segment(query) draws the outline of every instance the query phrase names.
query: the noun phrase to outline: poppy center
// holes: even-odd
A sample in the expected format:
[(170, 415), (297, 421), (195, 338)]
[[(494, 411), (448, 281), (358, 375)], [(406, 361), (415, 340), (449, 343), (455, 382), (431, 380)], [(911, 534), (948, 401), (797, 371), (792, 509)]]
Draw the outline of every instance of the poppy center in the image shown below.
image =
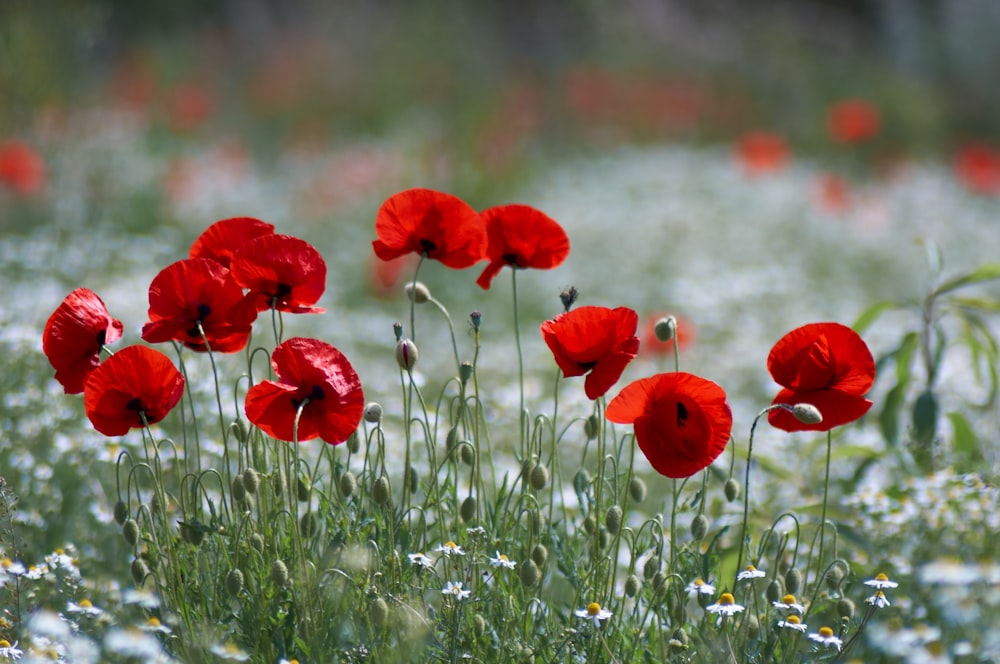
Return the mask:
[(97, 333), (96, 340), (99, 348), (104, 346), (106, 342), (107, 330), (103, 329)]
[(125, 406), (127, 410), (139, 412), (143, 410), (140, 398), (136, 397), (128, 401)]
[(428, 255), (432, 252), (437, 248), (435, 242), (425, 238), (421, 239), (419, 243), (423, 254)]
[(295, 397), (291, 400), (293, 408), (297, 410), (306, 402), (322, 401), (325, 397), (325, 393), (319, 385), (313, 387), (309, 394), (305, 397), (301, 399)]
[(508, 253), (501, 256), (504, 262), (513, 266), (518, 266), (519, 255), (512, 253)]
[(274, 295), (274, 297), (280, 300), (292, 293), (292, 286), (288, 284), (284, 283), (278, 283)]

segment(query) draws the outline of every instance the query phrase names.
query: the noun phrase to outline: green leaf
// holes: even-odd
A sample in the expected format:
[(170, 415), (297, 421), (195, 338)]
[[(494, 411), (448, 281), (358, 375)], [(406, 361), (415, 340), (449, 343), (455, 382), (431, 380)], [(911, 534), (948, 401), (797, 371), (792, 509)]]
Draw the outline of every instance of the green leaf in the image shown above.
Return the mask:
[(926, 446), (933, 442), (937, 431), (938, 407), (936, 398), (930, 390), (922, 392), (914, 404), (912, 415), (913, 437), (915, 442)]
[(986, 298), (954, 296), (948, 299), (949, 304), (961, 308), (994, 313), (1000, 313), (1000, 300)]
[(898, 307), (899, 305), (892, 301), (882, 301), (874, 304), (866, 309), (855, 321), (851, 326), (853, 330), (859, 334), (863, 334), (885, 311)]
[(905, 392), (905, 386), (897, 384), (886, 394), (883, 407), (878, 418), (879, 424), (883, 437), (890, 446), (894, 446), (898, 443), (899, 427), (899, 412), (902, 406)]
[(951, 423), (954, 437), (953, 442), (953, 448), (956, 458), (956, 464), (960, 466), (975, 465), (983, 462), (984, 458), (980, 449), (977, 437), (971, 425), (965, 416), (958, 412), (952, 412), (947, 415)]
[(834, 445), (831, 454), (831, 461), (848, 459), (861, 461), (860, 460), (879, 456), (879, 452), (869, 446), (863, 445)]
[(933, 291), (932, 296), (937, 296), (962, 288), (966, 286), (991, 280), (1000, 279), (1000, 263), (987, 263), (974, 270), (970, 273), (950, 279), (941, 284)]

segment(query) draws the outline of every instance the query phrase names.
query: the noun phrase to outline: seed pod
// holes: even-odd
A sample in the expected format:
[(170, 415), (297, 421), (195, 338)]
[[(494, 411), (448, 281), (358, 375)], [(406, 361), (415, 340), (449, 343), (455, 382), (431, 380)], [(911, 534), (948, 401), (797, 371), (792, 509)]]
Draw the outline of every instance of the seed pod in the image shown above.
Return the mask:
[(855, 604), (850, 598), (841, 598), (837, 604), (837, 610), (839, 615), (843, 618), (852, 619), (855, 614)]
[(460, 507), (460, 516), (464, 523), (470, 523), (474, 521), (476, 517), (477, 505), (476, 497), (468, 496), (462, 503)]
[(232, 426), (232, 430), (239, 443), (247, 443), (249, 432), (246, 422), (240, 418), (234, 421)]
[(140, 558), (135, 558), (132, 562), (130, 568), (131, 575), (135, 584), (141, 586), (145, 578), (149, 572), (149, 570), (145, 562)]
[(643, 576), (646, 580), (650, 580), (656, 574), (660, 571), (660, 559), (655, 555), (651, 555), (645, 562), (643, 566)]
[(708, 518), (703, 514), (699, 514), (692, 520), (691, 527), (691, 534), (694, 539), (699, 541), (707, 535), (708, 525)]
[(547, 563), (549, 555), (548, 549), (543, 544), (539, 543), (534, 546), (531, 553), (531, 558), (538, 568), (544, 568)]
[(775, 577), (768, 585), (765, 592), (766, 599), (770, 603), (778, 602), (785, 594), (780, 581)]
[(623, 515), (622, 508), (618, 505), (612, 505), (608, 510), (605, 517), (605, 523), (607, 527), (607, 531), (612, 535), (617, 535), (620, 531), (622, 525)]
[(790, 568), (786, 573), (784, 579), (786, 593), (794, 595), (797, 594), (801, 587), (802, 581), (802, 573), (796, 568)]
[(600, 423), (598, 419), (595, 415), (591, 415), (585, 421), (584, 426), (584, 430), (587, 440), (595, 440), (600, 430)]
[(583, 527), (585, 531), (588, 535), (592, 535), (596, 532), (597, 528), (597, 521), (593, 514), (588, 514), (584, 519), (583, 523)]
[(474, 368), (471, 362), (467, 361), (463, 361), (460, 365), (459, 370), (459, 378), (464, 386), (473, 375)]
[(633, 477), (629, 484), (629, 492), (632, 499), (635, 503), (640, 504), (645, 500), (647, 493), (647, 487), (645, 482), (641, 478)]
[(113, 513), (115, 522), (121, 527), (129, 517), (127, 504), (123, 501), (119, 500), (114, 504)]
[(843, 574), (840, 569), (834, 567), (827, 572), (824, 580), (827, 587), (831, 590), (837, 590), (839, 587), (843, 579)]
[(724, 484), (724, 494), (728, 502), (733, 502), (740, 496), (740, 483), (734, 478), (730, 477)]
[(419, 353), (416, 344), (412, 341), (408, 339), (402, 339), (397, 342), (395, 349), (395, 355), (397, 363), (403, 371), (411, 372), (417, 362)]
[(231, 490), (232, 498), (238, 503), (243, 503), (246, 499), (246, 490), (242, 475), (237, 475), (232, 479)]
[(598, 535), (598, 545), (601, 550), (605, 549), (609, 546), (611, 536), (609, 532), (606, 528), (601, 528), (601, 529)]
[(253, 495), (258, 491), (260, 484), (260, 474), (253, 468), (247, 467), (242, 474), (243, 483), (246, 493)]
[(547, 468), (544, 464), (539, 463), (532, 468), (529, 478), (530, 485), (537, 491), (540, 491), (544, 489), (548, 483), (549, 475)]
[(461, 445), (459, 454), (462, 462), (469, 466), (473, 466), (475, 462), (475, 451), (473, 447), (470, 443), (467, 442)]
[(630, 574), (626, 579), (624, 587), (625, 595), (631, 598), (635, 597), (641, 589), (641, 582), (635, 574)]
[(483, 615), (477, 613), (474, 617), (474, 632), (477, 638), (481, 638), (486, 633), (488, 626), (487, 622)]
[(654, 591), (658, 594), (664, 592), (666, 588), (667, 576), (661, 569), (652, 576), (651, 585)]
[(360, 448), (360, 438), (358, 434), (357, 430), (351, 432), (346, 442), (347, 448), (351, 454), (355, 454), (359, 452)]
[(312, 537), (318, 530), (319, 525), (317, 516), (312, 512), (307, 512), (300, 517), (299, 525), (301, 535), (307, 538)]
[(418, 281), (414, 282), (409, 282), (404, 285), (404, 292), (408, 298), (417, 304), (422, 304), (427, 302), (431, 299), (431, 295), (427, 286), (421, 282)]
[(263, 554), (265, 545), (265, 541), (262, 535), (258, 533), (253, 533), (249, 539), (250, 546), (258, 552), (258, 553)]
[(355, 475), (351, 472), (348, 471), (341, 474), (339, 480), (339, 486), (341, 493), (345, 498), (349, 498), (353, 494), (357, 487), (357, 481)]
[(376, 479), (372, 486), (372, 500), (377, 505), (385, 505), (389, 503), (391, 496), (391, 487), (388, 478), (384, 476), (381, 476)]
[(237, 596), (243, 588), (244, 584), (244, 577), (242, 571), (234, 567), (227, 575), (225, 579), (225, 586), (228, 593), (232, 596)]
[(657, 340), (663, 343), (667, 343), (675, 338), (677, 324), (675, 316), (669, 316), (657, 320), (654, 326), (654, 334)]
[(279, 587), (283, 587), (289, 582), (289, 572), (286, 565), (282, 560), (278, 559), (271, 564), (270, 575), (273, 584)]
[(369, 618), (374, 626), (381, 628), (387, 623), (389, 615), (389, 607), (387, 603), (383, 598), (379, 597), (372, 602), (369, 607)]
[(311, 493), (311, 486), (309, 476), (303, 474), (298, 477), (297, 484), (297, 497), (300, 502), (305, 502), (309, 501)]
[(519, 568), (519, 577), (521, 582), (524, 587), (529, 588), (533, 587), (540, 581), (541, 575), (538, 567), (534, 561), (530, 559), (523, 561)]
[(140, 531), (137, 523), (134, 519), (128, 518), (122, 525), (122, 534), (126, 542), (131, 546), (136, 546), (139, 538)]

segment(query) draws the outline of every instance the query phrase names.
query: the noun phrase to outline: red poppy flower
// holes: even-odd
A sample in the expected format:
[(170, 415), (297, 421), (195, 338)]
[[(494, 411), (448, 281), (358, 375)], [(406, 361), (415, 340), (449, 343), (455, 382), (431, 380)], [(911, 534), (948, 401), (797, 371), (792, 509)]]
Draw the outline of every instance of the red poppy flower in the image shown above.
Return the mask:
[(63, 386), (66, 394), (83, 393), (86, 378), (99, 364), (99, 353), (103, 346), (114, 342), (121, 338), (123, 330), (122, 322), (112, 317), (100, 297), (87, 288), (78, 288), (69, 294), (48, 319), (43, 334), (43, 351), (56, 371), (55, 377)]
[(736, 158), (748, 175), (757, 175), (779, 171), (787, 165), (790, 159), (790, 151), (786, 142), (780, 135), (764, 131), (754, 131), (746, 134), (739, 139), (736, 146)]
[(848, 99), (836, 103), (828, 110), (827, 119), (828, 130), (834, 141), (847, 144), (859, 143), (870, 139), (877, 135), (881, 127), (881, 119), (878, 109), (868, 101), (857, 99)]
[(229, 268), (232, 254), (249, 241), (257, 237), (274, 233), (274, 226), (258, 219), (249, 217), (237, 217), (217, 221), (211, 225), (195, 240), (190, 249), (189, 258), (205, 258), (214, 260)]
[(149, 289), (149, 322), (143, 326), (142, 338), (151, 344), (175, 340), (197, 351), (211, 350), (223, 353), (236, 352), (246, 347), (257, 312), (255, 295), (244, 295), (243, 290), (233, 279), (229, 270), (216, 261), (202, 258), (177, 261), (160, 272), (153, 280)]
[(824, 211), (832, 213), (841, 213), (849, 208), (851, 201), (850, 187), (845, 179), (836, 175), (827, 173), (820, 176), (817, 189), (817, 200), (819, 205)]
[(239, 285), (257, 295), (257, 310), (262, 311), (272, 308), (289, 313), (323, 313), (326, 309), (312, 306), (324, 293), (327, 269), (325, 262), (317, 250), (306, 241), (288, 235), (270, 234), (252, 239), (239, 248), (233, 255), (230, 268), (233, 277)]
[(1000, 153), (982, 144), (970, 144), (959, 150), (954, 159), (955, 172), (962, 183), (973, 193), (989, 196), (995, 196), (1000, 195)]
[(43, 159), (35, 148), (28, 143), (18, 140), (9, 140), (0, 143), (0, 183), (4, 183), (20, 194), (31, 194), (40, 190), (44, 184), (45, 178), (45, 165)]
[(848, 327), (837, 323), (814, 323), (792, 330), (775, 344), (768, 357), (768, 369), (775, 381), (784, 388), (775, 397), (773, 404), (786, 404), (807, 403), (816, 407), (824, 418), (820, 423), (804, 424), (785, 409), (772, 410), (768, 415), (771, 425), (786, 431), (826, 431), (858, 419), (870, 409), (873, 403), (863, 397), (873, 386), (875, 375), (875, 364), (870, 350), (858, 334)]
[(684, 372), (660, 374), (633, 382), (624, 388), (608, 405), (605, 416), (609, 421), (624, 424), (633, 423), (637, 444), (655, 470), (666, 477), (675, 478), (689, 477), (709, 466), (724, 450), (729, 440), (732, 427), (732, 414), (723, 389), (712, 381)]
[(299, 442), (318, 437), (331, 444), (341, 444), (356, 430), (364, 409), (364, 398), (361, 383), (354, 369), (342, 353), (334, 347), (319, 340), (304, 338), (292, 338), (277, 346), (272, 355), (272, 366), (279, 381), (265, 380), (253, 386), (247, 394), (245, 408), (247, 418), (256, 426), (273, 438), (286, 441), (294, 441), (294, 424), (297, 410), (304, 403), (298, 425), (297, 438)]
[(585, 392), (592, 401), (603, 395), (617, 382), (628, 363), (638, 354), (639, 338), (635, 335), (638, 323), (638, 314), (633, 310), (624, 306), (613, 309), (596, 306), (584, 306), (560, 315), (540, 325), (542, 334), (564, 376), (570, 377), (588, 374), (585, 383)]
[(95, 369), (86, 380), (84, 392), (84, 403), (87, 414), (95, 429), (106, 436), (124, 435), (132, 428), (138, 428), (161, 421), (169, 413), (182, 397), (185, 383), (183, 376), (168, 357), (159, 351), (145, 346), (131, 346), (120, 350)]
[(377, 256), (386, 261), (410, 253), (417, 253), (439, 261), (450, 268), (458, 269), (467, 268), (483, 259), (486, 250), (487, 238), (482, 218), (471, 206), (453, 195), (432, 190), (419, 188), (399, 192), (385, 201), (379, 210), (376, 221), (377, 240), (373, 241), (373, 248)]
[(676, 323), (675, 334), (679, 350), (683, 351), (692, 346), (697, 337), (697, 332), (690, 320), (673, 314), (663, 313), (647, 317), (644, 328), (641, 347), (643, 351), (652, 355), (673, 354), (673, 339), (665, 342), (659, 340), (656, 333), (657, 323), (670, 315), (674, 316)]
[(570, 250), (569, 240), (563, 228), (555, 221), (543, 213), (529, 206), (514, 204), (495, 207), (485, 210), (482, 214), (488, 238), (486, 257), (490, 262), (477, 280), (477, 284), (484, 289), (488, 289), (492, 280), (504, 266), (509, 265), (513, 268), (552, 269), (564, 261)]

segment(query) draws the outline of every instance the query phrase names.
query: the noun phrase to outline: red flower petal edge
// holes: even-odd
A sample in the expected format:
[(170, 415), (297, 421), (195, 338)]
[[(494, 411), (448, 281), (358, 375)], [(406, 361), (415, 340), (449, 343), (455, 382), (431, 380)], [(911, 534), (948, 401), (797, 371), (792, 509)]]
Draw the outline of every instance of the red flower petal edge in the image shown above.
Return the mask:
[(125, 435), (131, 428), (145, 427), (142, 414), (150, 425), (162, 420), (178, 402), (183, 394), (185, 382), (183, 376), (168, 357), (159, 351), (145, 346), (130, 346), (119, 351), (109, 358), (90, 374), (86, 381), (84, 391), (84, 405), (88, 417), (97, 431), (108, 436)]
[(100, 297), (88, 288), (78, 288), (70, 293), (48, 319), (43, 334), (43, 351), (56, 371), (55, 377), (63, 386), (66, 394), (77, 394), (83, 392), (86, 378), (99, 364), (99, 354), (102, 346), (113, 343), (121, 338), (123, 330), (122, 322), (112, 317)]
[(492, 280), (505, 265), (515, 268), (551, 269), (561, 264), (569, 254), (570, 248), (569, 239), (561, 225), (540, 211), (527, 205), (512, 204), (490, 208), (482, 212), (488, 239), (486, 257), (490, 262), (476, 282), (482, 289), (489, 289)]
[(325, 309), (313, 306), (325, 291), (327, 269), (324, 259), (310, 243), (292, 236), (279, 234), (269, 234), (250, 240), (234, 253), (230, 266), (233, 278), (241, 286), (256, 294), (258, 311), (274, 308), (280, 311), (291, 313), (323, 313)]
[(207, 258), (220, 263), (228, 268), (233, 254), (247, 242), (258, 237), (274, 233), (274, 225), (251, 217), (236, 217), (217, 221), (208, 227), (192, 244), (189, 254), (189, 258)]

